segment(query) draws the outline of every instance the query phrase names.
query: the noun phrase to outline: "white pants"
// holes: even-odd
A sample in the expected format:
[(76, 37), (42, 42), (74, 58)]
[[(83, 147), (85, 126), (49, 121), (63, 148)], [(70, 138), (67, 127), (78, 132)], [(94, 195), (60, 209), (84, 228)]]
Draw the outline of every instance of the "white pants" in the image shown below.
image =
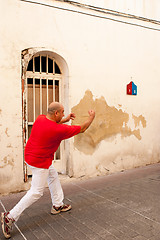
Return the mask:
[(58, 174), (54, 167), (51, 165), (49, 169), (36, 168), (31, 166), (28, 166), (31, 168), (32, 172), (32, 178), (31, 187), (29, 191), (26, 194), (10, 212), (9, 217), (13, 218), (16, 222), (17, 221), (23, 211), (40, 198), (43, 194), (46, 182), (47, 180), (51, 196), (52, 202), (52, 204), (56, 206), (57, 207), (61, 206), (63, 203), (64, 196), (63, 192), (58, 176)]

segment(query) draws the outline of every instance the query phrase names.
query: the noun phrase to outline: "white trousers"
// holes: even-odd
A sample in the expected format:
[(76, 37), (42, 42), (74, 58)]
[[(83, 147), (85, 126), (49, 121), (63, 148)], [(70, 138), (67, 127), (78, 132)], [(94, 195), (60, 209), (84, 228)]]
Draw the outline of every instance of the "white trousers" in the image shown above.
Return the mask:
[(40, 198), (43, 194), (46, 182), (47, 180), (51, 196), (52, 202), (52, 204), (56, 206), (57, 207), (61, 206), (63, 203), (64, 196), (63, 192), (58, 176), (58, 174), (54, 167), (51, 165), (49, 169), (35, 168), (37, 167), (28, 166), (31, 168), (32, 172), (32, 178), (31, 187), (29, 191), (26, 194), (17, 204), (10, 212), (9, 217), (13, 218), (16, 222), (17, 221), (23, 211)]

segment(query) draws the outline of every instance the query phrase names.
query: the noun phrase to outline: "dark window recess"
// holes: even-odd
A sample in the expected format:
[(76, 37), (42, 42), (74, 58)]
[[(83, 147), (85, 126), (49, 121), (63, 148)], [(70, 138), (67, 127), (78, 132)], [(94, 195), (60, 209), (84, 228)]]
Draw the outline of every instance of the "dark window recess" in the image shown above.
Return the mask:
[(48, 80), (48, 85), (52, 85), (53, 87), (53, 80)]
[(27, 84), (33, 84), (33, 78), (27, 78)]
[(33, 71), (33, 60), (32, 58), (29, 62), (27, 69), (27, 71)]
[(35, 58), (35, 72), (40, 72), (40, 56), (36, 57)]
[(55, 80), (55, 101), (59, 102), (59, 81), (57, 80)]
[(58, 86), (59, 86), (59, 80), (55, 80), (55, 85)]
[(55, 61), (55, 73), (60, 74), (61, 74), (61, 72), (57, 64), (56, 63)]
[(48, 73), (53, 73), (53, 60), (49, 58), (48, 59)]
[(42, 85), (46, 85), (46, 79), (42, 79)]
[(47, 57), (43, 56), (41, 58), (41, 65), (42, 63), (41, 70), (42, 72), (46, 72), (46, 58)]
[(28, 126), (28, 139), (31, 133), (32, 127), (33, 126)]
[(40, 79), (35, 79), (35, 84), (40, 85)]

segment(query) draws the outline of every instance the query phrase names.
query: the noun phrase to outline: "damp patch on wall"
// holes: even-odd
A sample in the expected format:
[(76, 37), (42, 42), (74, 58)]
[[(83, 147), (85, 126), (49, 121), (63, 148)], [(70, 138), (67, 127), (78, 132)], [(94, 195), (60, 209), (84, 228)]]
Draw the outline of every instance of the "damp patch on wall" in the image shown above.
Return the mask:
[(142, 115), (138, 116), (138, 117), (133, 114), (132, 115), (133, 120), (134, 118), (135, 127), (139, 126), (140, 124), (141, 123), (144, 129), (146, 126), (146, 121), (144, 117)]
[(4, 157), (1, 161), (0, 169), (1, 168), (3, 168), (9, 165), (12, 167), (14, 167), (14, 160), (12, 156), (8, 155)]
[(137, 125), (138, 127), (141, 121), (143, 128), (146, 127), (146, 122), (145, 118), (141, 115), (137, 117), (134, 115), (132, 115), (135, 125), (135, 129), (133, 130), (127, 126), (129, 119), (129, 114), (115, 107), (108, 105), (104, 97), (93, 99), (93, 95), (91, 91), (87, 90), (83, 98), (77, 105), (72, 108), (72, 112), (76, 113), (76, 117), (72, 124), (77, 125), (83, 123), (87, 119), (88, 115), (88, 110), (91, 109), (95, 110), (96, 114), (95, 118), (92, 124), (86, 132), (82, 134), (75, 136), (74, 146), (80, 151), (86, 154), (92, 154), (96, 149), (96, 148), (101, 141), (104, 140), (110, 139), (114, 137), (120, 133), (122, 138), (127, 137), (133, 135), (139, 140), (141, 140), (140, 129), (137, 129)]

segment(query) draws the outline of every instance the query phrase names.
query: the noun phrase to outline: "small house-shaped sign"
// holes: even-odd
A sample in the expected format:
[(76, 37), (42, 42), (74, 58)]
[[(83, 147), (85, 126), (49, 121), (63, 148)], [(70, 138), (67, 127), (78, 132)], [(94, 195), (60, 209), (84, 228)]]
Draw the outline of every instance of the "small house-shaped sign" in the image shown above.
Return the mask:
[(130, 95), (137, 95), (137, 87), (132, 80), (127, 86), (127, 94)]

